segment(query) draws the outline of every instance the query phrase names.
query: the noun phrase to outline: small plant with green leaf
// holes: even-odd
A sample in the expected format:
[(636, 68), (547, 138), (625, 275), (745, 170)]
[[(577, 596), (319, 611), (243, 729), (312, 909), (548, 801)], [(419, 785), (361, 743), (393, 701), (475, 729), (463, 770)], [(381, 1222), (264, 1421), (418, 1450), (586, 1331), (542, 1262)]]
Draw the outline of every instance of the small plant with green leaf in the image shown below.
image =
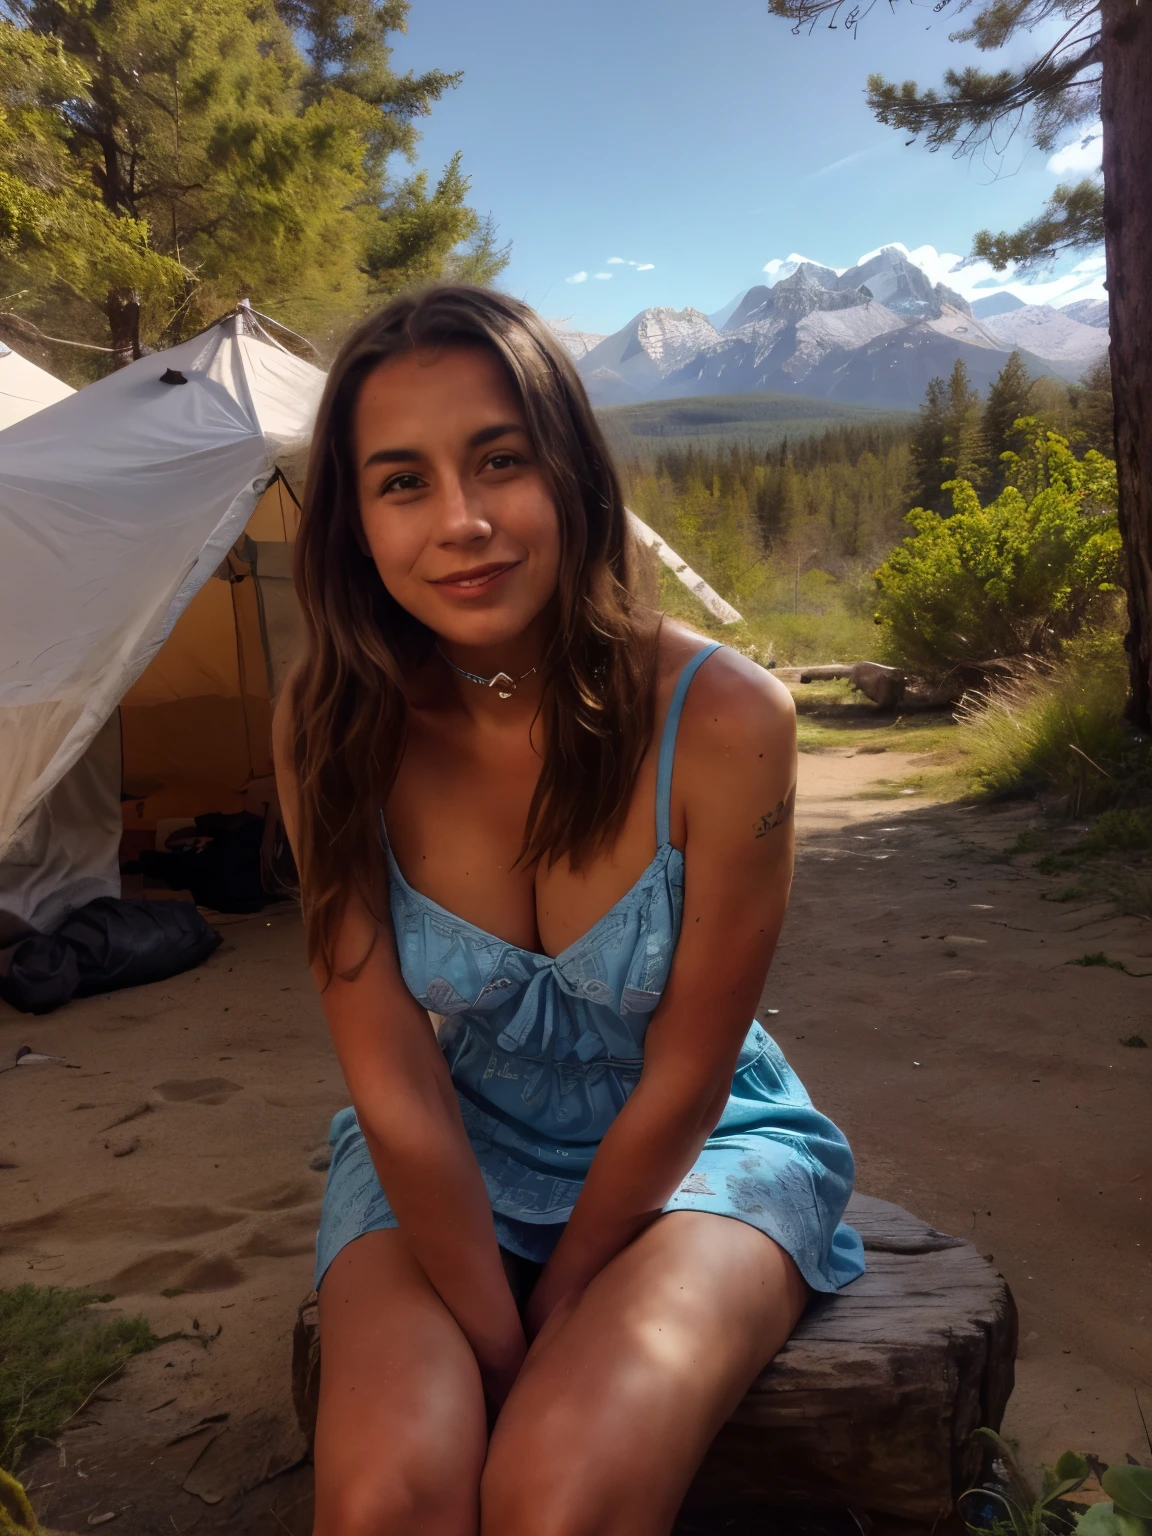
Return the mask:
[(1093, 1505), (1076, 1521), (1076, 1536), (1152, 1536), (1152, 1469), (1133, 1465), (1116, 1465), (1105, 1468), (1100, 1479), (1101, 1486), (1112, 1502)]
[[(1104, 1467), (1076, 1452), (1066, 1451), (1053, 1467), (1042, 1466), (1040, 1487), (1025, 1473), (1011, 1446), (996, 1432), (984, 1426), (972, 1435), (992, 1448), (999, 1475), (994, 1483), (965, 1491), (958, 1504), (968, 1530), (975, 1536), (1152, 1536), (1152, 1469), (1133, 1464)], [(1080, 1489), (1093, 1469), (1097, 1472), (1102, 1490), (1112, 1502), (1100, 1502), (1080, 1512), (1065, 1502)], [(969, 1518), (970, 1500), (986, 1499), (978, 1525)]]
[[(973, 1438), (982, 1440), (991, 1447), (1002, 1475), (997, 1484), (967, 1490), (958, 1502), (967, 1529), (978, 1536), (1060, 1536), (1075, 1529), (1074, 1520), (1058, 1506), (1087, 1480), (1090, 1470), (1086, 1458), (1074, 1452), (1065, 1452), (1053, 1468), (1043, 1467), (1039, 1489), (1024, 1470), (1010, 1445), (992, 1429), (983, 1426), (975, 1431)], [(985, 1507), (990, 1517), (978, 1525), (968, 1518), (969, 1502), (978, 1498), (988, 1501)], [(1104, 1532), (1089, 1532), (1086, 1536), (1105, 1536)]]

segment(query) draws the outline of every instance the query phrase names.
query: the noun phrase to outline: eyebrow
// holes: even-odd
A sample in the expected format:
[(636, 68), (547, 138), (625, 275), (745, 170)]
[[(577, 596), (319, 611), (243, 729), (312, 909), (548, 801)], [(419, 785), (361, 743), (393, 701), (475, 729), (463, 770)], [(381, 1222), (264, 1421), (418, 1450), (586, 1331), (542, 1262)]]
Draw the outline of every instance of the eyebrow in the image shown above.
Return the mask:
[[(366, 458), (362, 467), (366, 468), (379, 464), (403, 463), (421, 461), (425, 456), (420, 449), (398, 447), (377, 449)], [(480, 447), (509, 434), (527, 435), (526, 429), (521, 423), (511, 422), (496, 424), (480, 429), (468, 438), (467, 446), (473, 448)]]

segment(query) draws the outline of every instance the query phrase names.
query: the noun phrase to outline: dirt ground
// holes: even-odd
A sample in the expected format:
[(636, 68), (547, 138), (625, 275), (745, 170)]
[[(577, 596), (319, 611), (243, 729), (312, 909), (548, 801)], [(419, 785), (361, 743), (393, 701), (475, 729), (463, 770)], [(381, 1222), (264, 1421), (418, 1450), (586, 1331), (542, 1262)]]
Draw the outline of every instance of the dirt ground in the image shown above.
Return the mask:
[[(1006, 854), (1035, 811), (932, 804), (922, 795), (856, 798), (918, 765), (909, 753), (857, 754), (848, 749), (802, 756), (799, 864), (789, 919), (760, 1013), (820, 1105), (845, 1128), (857, 1153), (858, 1185), (974, 1242), (1006, 1276), (1021, 1308), (1021, 1355), (1006, 1427), (1031, 1463), (1073, 1447), (1113, 1460), (1147, 1455), (1135, 1393), (1152, 1419), (1152, 1052), (1119, 1044), (1136, 1032), (1152, 1042), (1152, 980), (1068, 962), (1101, 949), (1134, 972), (1152, 972), (1152, 923), (1050, 898), (1062, 881), (1039, 875), (1031, 857)], [(0, 1007), (0, 1065), (23, 1043), (69, 1063), (0, 1074), (0, 1287), (32, 1280), (112, 1292), (108, 1312), (144, 1312), (158, 1335), (179, 1335), (130, 1363), (51, 1446), (23, 1466), (42, 1520), (70, 1532), (104, 1521), (126, 1536), (192, 1531), (308, 1532), (310, 1484), (290, 1406), (289, 1365), (295, 1306), (308, 1289), (323, 1173), (312, 1165), (345, 1094), (303, 960), (298, 914), (288, 909), (220, 921), (224, 946), (200, 969), (156, 986), (80, 1001), (40, 1020)]]

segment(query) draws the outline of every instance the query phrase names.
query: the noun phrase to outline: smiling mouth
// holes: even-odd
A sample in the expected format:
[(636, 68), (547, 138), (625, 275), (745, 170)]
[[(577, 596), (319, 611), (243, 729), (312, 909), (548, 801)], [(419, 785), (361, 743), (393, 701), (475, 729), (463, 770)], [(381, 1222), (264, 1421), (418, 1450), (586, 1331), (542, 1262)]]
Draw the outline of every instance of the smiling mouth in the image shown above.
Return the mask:
[(484, 587), (514, 568), (519, 562), (496, 563), (457, 572), (435, 580), (432, 584), (442, 586), (470, 589)]

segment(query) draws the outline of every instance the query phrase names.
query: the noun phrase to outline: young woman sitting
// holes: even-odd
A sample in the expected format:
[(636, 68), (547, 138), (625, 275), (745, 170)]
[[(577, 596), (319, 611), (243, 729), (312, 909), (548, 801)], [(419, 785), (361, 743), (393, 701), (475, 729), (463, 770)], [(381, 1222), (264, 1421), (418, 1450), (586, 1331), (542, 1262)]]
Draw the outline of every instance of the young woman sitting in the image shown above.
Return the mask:
[(796, 751), (791, 696), (761, 667), (652, 612), (634, 597), (629, 519), (603, 437), (565, 350), (530, 309), (504, 295), (444, 286), (397, 300), (357, 329), (333, 366), (318, 417), (296, 559), (307, 646), (275, 719), (280, 793), (299, 868), (311, 963), (353, 1106), (336, 1116), (317, 1252), (322, 1364), (316, 1445), (316, 1536), (650, 1536), (667, 1533), (709, 1443), (759, 1371), (789, 1337), (812, 1291), (835, 1291), (862, 1272), (861, 1241), (840, 1220), (853, 1183), (852, 1155), (754, 1017), (785, 912), (792, 871)]

